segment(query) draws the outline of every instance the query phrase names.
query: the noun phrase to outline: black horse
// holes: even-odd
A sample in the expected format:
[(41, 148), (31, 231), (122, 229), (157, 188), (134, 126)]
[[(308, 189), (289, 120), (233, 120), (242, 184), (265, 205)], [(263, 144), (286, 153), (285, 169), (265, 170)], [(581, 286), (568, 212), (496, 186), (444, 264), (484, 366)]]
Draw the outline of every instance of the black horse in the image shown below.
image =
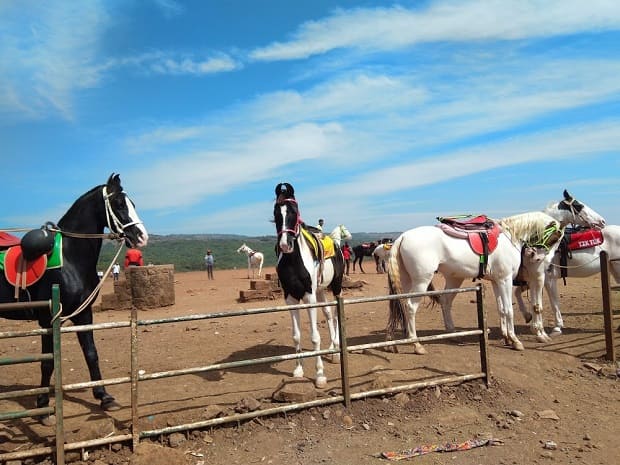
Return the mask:
[[(57, 266), (47, 270), (39, 280), (24, 289), (19, 284), (9, 283), (4, 273), (0, 280), (0, 302), (5, 303), (20, 301), (38, 301), (51, 299), (51, 289), (54, 284), (60, 285), (60, 298), (63, 316), (70, 315), (70, 320), (76, 325), (93, 324), (92, 309), (90, 303), (79, 313), (72, 315), (91, 294), (98, 284), (97, 264), (106, 226), (112, 232), (110, 236), (124, 240), (127, 246), (145, 247), (149, 236), (137, 214), (133, 203), (124, 191), (118, 174), (112, 174), (106, 184), (95, 187), (78, 198), (56, 225), (48, 223), (40, 229), (29, 232), (21, 240), (21, 255), (26, 262), (40, 258), (36, 255), (51, 256), (55, 253), (59, 256)], [(76, 333), (93, 382), (102, 379), (92, 330)], [(4, 311), (0, 315), (5, 318), (19, 320), (37, 320), (42, 328), (51, 328), (51, 316), (49, 312), (32, 309)], [(103, 386), (93, 387), (93, 394), (105, 411), (118, 409), (119, 405)], [(53, 368), (53, 361), (44, 359), (41, 363), (41, 387), (49, 387)], [(53, 343), (51, 335), (42, 335), (42, 353), (53, 353)], [(49, 394), (39, 394), (36, 402), (37, 408), (49, 406)], [(5, 251), (7, 258), (12, 249), (20, 251), (16, 246)], [(9, 264), (5, 260), (5, 269)]]
[[(288, 305), (304, 303), (328, 302), (326, 292), (329, 288), (335, 297), (341, 294), (344, 270), (344, 259), (339, 245), (332, 240), (333, 250), (328, 252), (325, 245), (316, 235), (312, 234), (302, 221), (292, 185), (280, 182), (275, 188), (276, 200), (274, 207), (274, 220), (278, 237), (276, 248), (278, 259), (276, 270)], [(330, 306), (324, 305), (323, 308), (330, 334), (330, 349), (338, 349), (339, 343), (337, 313), (332, 311)], [(320, 350), (321, 339), (318, 328), (316, 306), (308, 309), (311, 328), (311, 338), (314, 350)], [(301, 351), (300, 309), (290, 310), (293, 326), (293, 339), (297, 353)], [(315, 383), (318, 388), (324, 388), (327, 382), (321, 357), (316, 356), (316, 376)], [(304, 373), (301, 359), (297, 359), (293, 377), (303, 377)]]
[(355, 266), (357, 262), (359, 264), (359, 268), (362, 273), (366, 273), (365, 272), (362, 267), (362, 262), (364, 257), (371, 257), (374, 250), (379, 243), (373, 241), (369, 243), (364, 243), (354, 246), (352, 249), (354, 253), (353, 270), (355, 272)]

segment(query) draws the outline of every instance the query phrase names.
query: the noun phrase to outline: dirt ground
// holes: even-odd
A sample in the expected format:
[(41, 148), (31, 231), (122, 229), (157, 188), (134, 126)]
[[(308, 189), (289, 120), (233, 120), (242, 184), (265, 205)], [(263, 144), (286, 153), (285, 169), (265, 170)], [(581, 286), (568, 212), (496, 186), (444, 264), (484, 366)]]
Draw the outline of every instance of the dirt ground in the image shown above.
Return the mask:
[[(490, 387), (479, 380), (354, 401), (350, 410), (336, 404), (145, 440), (133, 454), (126, 443), (67, 453), (67, 460), (75, 463), (155, 465), (182, 464), (316, 464), (326, 463), (360, 465), (386, 463), (379, 453), (404, 451), (420, 446), (462, 443), (475, 439), (493, 439), (490, 444), (468, 450), (426, 454), (407, 460), (419, 464), (620, 464), (617, 445), (620, 428), (620, 383), (615, 365), (605, 362), (600, 277), (570, 280), (567, 287), (560, 285), (566, 331), (548, 344), (537, 343), (520, 315), (516, 315), (517, 332), (526, 348), (522, 353), (506, 348), (499, 341), (498, 318), (490, 285), (486, 284), (484, 301), (490, 329)], [(283, 312), (139, 327), (139, 366), (147, 373), (292, 353), (291, 324), (288, 312)], [(153, 429), (207, 419), (222, 413), (280, 406), (271, 397), (281, 381), (291, 379), (294, 361), (287, 361), (141, 382), (139, 397), (141, 429)], [(427, 356), (414, 355), (411, 347), (402, 345), (398, 354), (370, 348), (351, 355), (350, 366), (352, 392), (451, 375), (480, 372), (478, 341), (470, 337), (459, 341), (445, 340), (427, 344)], [(240, 290), (250, 289), (246, 270), (215, 270), (215, 280), (208, 282), (206, 272), (179, 273), (175, 274), (175, 306), (139, 312), (142, 320), (270, 306), (284, 301), (237, 302)], [(65, 426), (68, 442), (129, 432), (131, 412), (129, 384), (107, 387), (123, 406), (119, 411), (102, 413), (89, 390), (66, 393)], [(347, 305), (346, 329), (348, 345), (384, 341), (387, 316), (387, 302)], [(98, 331), (95, 335), (104, 378), (128, 376), (130, 363), (128, 327)], [(0, 453), (50, 444), (51, 429), (30, 418), (0, 423)], [(87, 372), (76, 336), (69, 334), (63, 341), (64, 384), (87, 381)], [(1, 366), (0, 390), (38, 387), (37, 365)], [(386, 275), (376, 274), (368, 263), (365, 274), (352, 274), (351, 279), (365, 281), (363, 288), (345, 291), (345, 298), (386, 295)], [(474, 294), (459, 294), (455, 300), (454, 319), (460, 330), (477, 326)], [(421, 308), (417, 320), (420, 337), (444, 332), (439, 309)], [(19, 356), (40, 351), (39, 339), (1, 339), (0, 354)], [(329, 385), (317, 395), (321, 398), (340, 393), (340, 366), (325, 362)], [(95, 313), (97, 323), (129, 320), (126, 310)], [(12, 401), (0, 401), (1, 411), (34, 406), (33, 397)], [(3, 322), (4, 331), (36, 327), (33, 323)], [(307, 377), (314, 377), (314, 363), (308, 358), (304, 365)], [(311, 349), (307, 325), (301, 339), (305, 349)], [(545, 297), (545, 323), (549, 329), (552, 317)], [(39, 457), (24, 463), (52, 463), (50, 458)], [(322, 341), (328, 341), (326, 325), (322, 324)], [(103, 293), (110, 293), (112, 282), (106, 282)], [(620, 298), (613, 296), (614, 308), (620, 308)]]

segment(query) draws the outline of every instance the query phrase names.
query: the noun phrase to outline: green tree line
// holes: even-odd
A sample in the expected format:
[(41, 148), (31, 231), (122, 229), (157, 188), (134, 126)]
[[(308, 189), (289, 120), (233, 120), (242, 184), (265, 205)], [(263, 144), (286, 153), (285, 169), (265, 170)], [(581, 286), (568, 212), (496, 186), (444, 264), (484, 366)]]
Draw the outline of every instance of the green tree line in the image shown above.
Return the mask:
[[(255, 237), (221, 234), (223, 235), (182, 235), (150, 236), (148, 246), (142, 249), (144, 263), (157, 265), (168, 264), (173, 264), (176, 272), (205, 270), (204, 259), (207, 249), (211, 250), (214, 256), (216, 268), (222, 269), (247, 268), (247, 255), (243, 253), (237, 253), (237, 249), (244, 243), (255, 251), (262, 252), (264, 256), (264, 267), (275, 266), (277, 258), (275, 251), (276, 236), (263, 236)], [(119, 248), (119, 243), (107, 240), (102, 245), (98, 268), (103, 271), (109, 266)], [(349, 242), (351, 246), (388, 237), (396, 238), (399, 233), (355, 233)], [(123, 245), (117, 260), (122, 268), (126, 249)]]

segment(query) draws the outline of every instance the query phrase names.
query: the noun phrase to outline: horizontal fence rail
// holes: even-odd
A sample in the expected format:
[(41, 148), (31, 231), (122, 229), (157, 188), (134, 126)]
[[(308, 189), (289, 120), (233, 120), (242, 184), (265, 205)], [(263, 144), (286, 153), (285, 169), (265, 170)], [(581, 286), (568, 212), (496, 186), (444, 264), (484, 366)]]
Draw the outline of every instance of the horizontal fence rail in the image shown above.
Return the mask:
[[(64, 427), (62, 423), (62, 398), (56, 400), (56, 446), (57, 464), (64, 465), (64, 451), (81, 449), (130, 440), (135, 451), (140, 439), (194, 429), (209, 427), (318, 406), (342, 403), (348, 408), (353, 400), (360, 399), (449, 383), (455, 383), (479, 379), (489, 383), (488, 334), (482, 299), (482, 285), (446, 290), (350, 299), (339, 298), (326, 303), (289, 305), (188, 315), (159, 319), (138, 319), (135, 307), (131, 311), (130, 321), (74, 326), (59, 329), (59, 340), (62, 333), (130, 327), (131, 362), (130, 376), (86, 382), (63, 384), (60, 364), (55, 366), (57, 394), (91, 387), (131, 383), (131, 434), (121, 434), (108, 437), (72, 443), (64, 443)], [(246, 413), (241, 413), (163, 428), (139, 431), (139, 384), (148, 381), (204, 372), (286, 361), (304, 358), (340, 354), (341, 386), (342, 394), (303, 402), (293, 403)], [(139, 369), (138, 356), (138, 327), (145, 326), (222, 318), (241, 317), (316, 307), (325, 305), (335, 305), (337, 309), (341, 345), (339, 349), (327, 349), (228, 362), (159, 372), (145, 373)], [(411, 338), (347, 346), (344, 307), (358, 304), (446, 294), (472, 293), (476, 294), (478, 329)], [(387, 388), (351, 393), (348, 369), (348, 357), (351, 352), (365, 349), (378, 348), (421, 342), (436, 341), (478, 335), (480, 350), (480, 371), (476, 373), (440, 377)], [(0, 454), (0, 462), (53, 453), (53, 449), (48, 446), (35, 449)], [(50, 392), (46, 387), (1, 394), (0, 399), (43, 392)], [(0, 338), (20, 337), (16, 332), (0, 332)], [(46, 330), (22, 332), (22, 335), (45, 334)]]

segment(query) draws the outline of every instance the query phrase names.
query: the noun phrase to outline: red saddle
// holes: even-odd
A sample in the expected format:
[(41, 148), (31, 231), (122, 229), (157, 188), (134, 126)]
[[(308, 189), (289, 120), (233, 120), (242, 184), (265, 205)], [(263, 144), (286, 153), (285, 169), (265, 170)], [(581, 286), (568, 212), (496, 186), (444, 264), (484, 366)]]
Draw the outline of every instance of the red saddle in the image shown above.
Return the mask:
[(467, 240), (474, 253), (481, 255), (485, 255), (485, 249), (483, 236), (486, 236), (487, 248), (487, 253), (490, 254), (496, 249), (501, 228), (498, 224), (484, 215), (480, 215), (475, 217), (460, 218), (448, 217), (438, 217), (440, 223), (436, 225), (445, 233), (453, 237)]
[(6, 251), (4, 259), (4, 271), (7, 281), (16, 288), (16, 293), (18, 288), (24, 289), (29, 286), (35, 283), (42, 277), (46, 270), (47, 264), (47, 255), (43, 255), (31, 261), (23, 259), (21, 245), (11, 247)]
[(1, 231), (0, 232), (0, 249), (6, 249), (13, 246), (18, 245), (20, 244), (21, 240), (20, 238), (11, 234)]

